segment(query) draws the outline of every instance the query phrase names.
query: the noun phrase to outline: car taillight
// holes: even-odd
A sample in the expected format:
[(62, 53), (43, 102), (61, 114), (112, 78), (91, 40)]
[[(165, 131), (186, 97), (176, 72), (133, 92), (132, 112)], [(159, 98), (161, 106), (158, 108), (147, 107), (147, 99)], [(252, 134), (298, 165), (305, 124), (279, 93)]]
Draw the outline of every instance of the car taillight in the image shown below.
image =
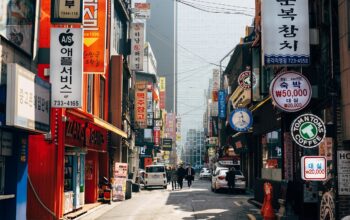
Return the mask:
[(148, 174), (145, 174), (145, 178), (148, 178)]
[(223, 176), (218, 176), (218, 179), (221, 180), (225, 180), (225, 177)]

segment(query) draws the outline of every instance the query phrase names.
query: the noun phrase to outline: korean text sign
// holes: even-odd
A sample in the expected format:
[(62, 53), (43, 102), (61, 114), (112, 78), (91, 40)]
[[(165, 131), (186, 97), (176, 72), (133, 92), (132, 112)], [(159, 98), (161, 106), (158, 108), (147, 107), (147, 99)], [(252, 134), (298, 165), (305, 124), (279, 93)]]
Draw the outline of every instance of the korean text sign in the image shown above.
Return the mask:
[(138, 128), (146, 128), (147, 124), (146, 122), (147, 118), (147, 86), (145, 81), (138, 81), (140, 82), (136, 82), (135, 88), (136, 86), (135, 95), (135, 122)]
[(301, 165), (302, 165), (301, 169), (302, 173), (302, 178), (303, 180), (316, 181), (323, 181), (327, 179), (327, 162), (326, 157), (318, 156), (303, 156), (301, 160)]
[(143, 70), (143, 66), (144, 48), (144, 24), (142, 23), (132, 23), (131, 26), (131, 69), (134, 70)]
[(306, 65), (310, 63), (309, 29), (308, 1), (284, 0), (262, 0), (262, 49), (263, 61), (264, 65)]
[(84, 73), (99, 74), (104, 74), (105, 62), (105, 58), (106, 22), (107, 9), (106, 4), (106, 0), (93, 0), (95, 1), (88, 0), (84, 0), (84, 16), (83, 20), (84, 34)]
[(76, 108), (82, 106), (82, 72), (83, 64), (82, 57), (83, 43), (82, 28), (51, 28), (51, 41), (50, 45), (51, 49), (50, 58), (50, 81), (52, 85), (52, 93), (51, 106), (54, 108)]

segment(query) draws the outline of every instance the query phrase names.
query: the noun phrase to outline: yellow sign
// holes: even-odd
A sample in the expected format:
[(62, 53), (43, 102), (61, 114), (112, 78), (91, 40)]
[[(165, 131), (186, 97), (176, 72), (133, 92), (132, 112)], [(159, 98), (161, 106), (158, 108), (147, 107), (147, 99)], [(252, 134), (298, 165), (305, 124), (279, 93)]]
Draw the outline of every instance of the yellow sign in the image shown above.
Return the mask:
[(160, 92), (164, 92), (166, 88), (166, 78), (164, 77), (160, 77), (159, 82), (159, 86)]

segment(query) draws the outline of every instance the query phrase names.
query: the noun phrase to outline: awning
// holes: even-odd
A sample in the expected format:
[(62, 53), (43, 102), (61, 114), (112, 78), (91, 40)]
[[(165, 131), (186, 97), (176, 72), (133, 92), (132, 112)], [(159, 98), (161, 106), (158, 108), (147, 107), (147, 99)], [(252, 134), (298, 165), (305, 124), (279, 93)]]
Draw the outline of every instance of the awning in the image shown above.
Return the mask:
[(127, 138), (127, 133), (123, 131), (115, 126), (105, 121), (104, 120), (94, 116), (93, 121), (96, 124), (118, 135), (119, 135), (124, 138)]

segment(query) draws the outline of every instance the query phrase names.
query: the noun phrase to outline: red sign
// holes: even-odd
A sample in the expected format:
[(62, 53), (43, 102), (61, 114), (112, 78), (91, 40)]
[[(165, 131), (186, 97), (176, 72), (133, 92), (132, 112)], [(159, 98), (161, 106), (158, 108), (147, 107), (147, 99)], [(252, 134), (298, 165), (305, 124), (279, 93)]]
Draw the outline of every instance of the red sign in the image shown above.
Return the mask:
[(89, 0), (84, 0), (84, 18), (83, 22), (84, 32), (84, 73), (93, 73), (104, 74), (105, 60), (105, 43), (106, 21), (107, 9), (106, 4), (106, 0), (97, 0), (93, 1)]
[(99, 151), (107, 151), (107, 130), (100, 127), (88, 121), (71, 114), (68, 114), (66, 123), (65, 132), (65, 145), (75, 147), (86, 147), (89, 149)]
[(135, 107), (135, 122), (138, 128), (146, 128), (147, 124), (146, 122), (147, 120), (147, 83), (144, 81), (140, 81), (142, 82), (136, 82), (135, 101), (136, 106)]
[(160, 146), (160, 128), (158, 127), (154, 127), (154, 132), (153, 130), (154, 138), (154, 146)]
[(161, 109), (165, 109), (166, 105), (165, 102), (166, 104), (166, 96), (165, 91), (160, 91), (160, 107)]

